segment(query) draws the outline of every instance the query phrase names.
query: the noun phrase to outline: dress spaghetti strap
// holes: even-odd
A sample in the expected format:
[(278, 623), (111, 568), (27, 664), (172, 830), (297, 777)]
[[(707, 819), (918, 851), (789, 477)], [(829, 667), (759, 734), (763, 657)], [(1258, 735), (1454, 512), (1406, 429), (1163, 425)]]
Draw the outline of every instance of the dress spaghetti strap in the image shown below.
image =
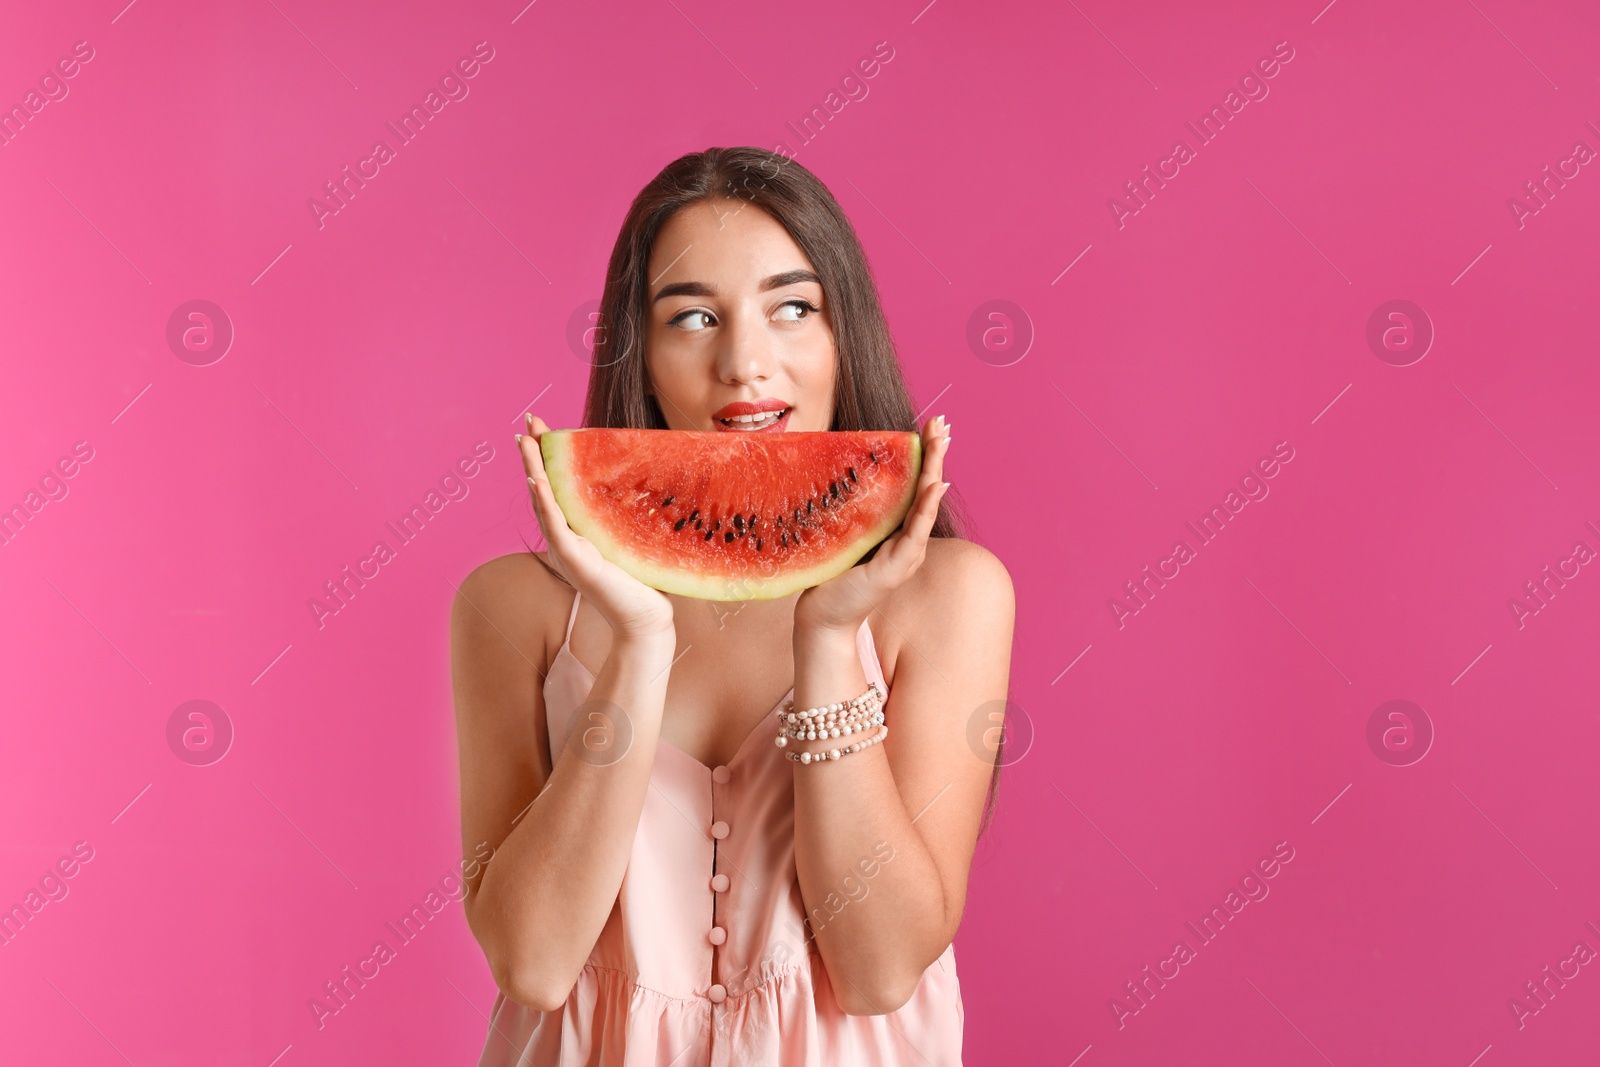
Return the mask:
[(563, 644), (570, 647), (570, 638), (581, 598), (581, 593), (575, 591), (574, 599), (567, 623), (564, 638)]

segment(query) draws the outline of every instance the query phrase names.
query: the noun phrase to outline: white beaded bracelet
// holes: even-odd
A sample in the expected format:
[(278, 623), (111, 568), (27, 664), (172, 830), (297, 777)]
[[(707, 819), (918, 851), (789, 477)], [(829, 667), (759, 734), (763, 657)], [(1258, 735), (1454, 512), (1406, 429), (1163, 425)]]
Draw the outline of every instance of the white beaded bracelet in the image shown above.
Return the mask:
[(853, 710), (875, 699), (881, 699), (882, 694), (875, 682), (869, 682), (868, 690), (848, 701), (840, 702), (795, 712), (791, 701), (779, 714), (787, 713), (786, 718), (791, 722), (834, 717), (840, 712)]
[(838, 747), (816, 752), (790, 752), (785, 754), (791, 761), (806, 764), (835, 760), (863, 750), (884, 740), (889, 732), (883, 713), (884, 695), (874, 682), (869, 682), (868, 690), (851, 700), (796, 712), (791, 702), (777, 712), (781, 730), (775, 741), (776, 747), (785, 748), (791, 739), (799, 741), (845, 737), (875, 726), (879, 728), (875, 735)]
[(884, 740), (888, 733), (889, 727), (883, 723), (877, 735), (841, 748), (835, 748), (814, 753), (809, 752), (787, 753), (788, 758), (794, 762), (807, 764), (839, 759), (847, 755), (861, 751)]
[(855, 732), (869, 725), (873, 716), (880, 713), (883, 703), (883, 695), (874, 682), (869, 684), (868, 690), (852, 700), (797, 712), (792, 710), (792, 702), (776, 712), (781, 727), (780, 734), (775, 743), (784, 748), (788, 740), (813, 740), (821, 738), (836, 737)]
[(788, 725), (780, 731), (778, 747), (785, 747), (787, 740), (804, 741), (844, 736), (867, 728), (882, 719), (881, 703), (862, 708), (858, 714), (835, 720), (829, 720), (817, 725)]

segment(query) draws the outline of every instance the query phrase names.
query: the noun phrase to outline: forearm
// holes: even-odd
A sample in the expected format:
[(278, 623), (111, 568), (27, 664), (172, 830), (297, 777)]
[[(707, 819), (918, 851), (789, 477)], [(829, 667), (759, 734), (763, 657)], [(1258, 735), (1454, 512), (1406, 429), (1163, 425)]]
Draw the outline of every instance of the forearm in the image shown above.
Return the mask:
[[(853, 1014), (878, 1014), (896, 1009), (911, 994), (922, 973), (946, 948), (947, 909), (938, 871), (897, 790), (884, 745), (878, 744), (822, 765), (794, 764), (796, 871), (818, 945), (841, 1007)], [(795, 645), (795, 707), (808, 708), (852, 698), (867, 688), (852, 634), (823, 631), (797, 634)], [(822, 741), (793, 743), (798, 750), (823, 748)], [(872, 737), (876, 729), (855, 736)]]
[(563, 751), (552, 754), (553, 768), (545, 787), (497, 850), (479, 886), (469, 918), (499, 983), (514, 999), (547, 1009), (563, 1001), (592, 950), (611, 911), (626, 870), (655, 755), (673, 645), (671, 634), (661, 638), (616, 639), (587, 699), (575, 716)]

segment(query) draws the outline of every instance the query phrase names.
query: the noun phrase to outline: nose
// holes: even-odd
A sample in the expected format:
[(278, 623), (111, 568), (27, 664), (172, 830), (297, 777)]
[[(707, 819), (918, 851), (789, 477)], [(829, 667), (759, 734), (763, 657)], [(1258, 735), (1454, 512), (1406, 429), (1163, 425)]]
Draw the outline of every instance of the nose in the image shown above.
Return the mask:
[(717, 354), (715, 371), (720, 381), (732, 385), (760, 383), (771, 377), (776, 361), (773, 340), (764, 328), (759, 315), (751, 315), (739, 310), (724, 321)]

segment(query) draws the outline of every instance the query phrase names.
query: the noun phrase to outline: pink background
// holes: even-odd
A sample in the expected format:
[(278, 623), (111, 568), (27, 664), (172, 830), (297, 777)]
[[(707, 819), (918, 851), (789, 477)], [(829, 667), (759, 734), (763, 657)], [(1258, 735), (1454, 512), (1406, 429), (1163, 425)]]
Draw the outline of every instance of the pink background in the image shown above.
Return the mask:
[[(1520, 626), (1508, 602), (1581, 541), (1600, 550), (1593, 320), (1600, 176), (1587, 164), (1520, 226), (1507, 201), (1600, 134), (1600, 10), (1529, 2), (1070, 5), (638, 3), (617, 11), (576, 4), (112, 3), (12, 5), (0, 44), (0, 103), (16, 103), (82, 39), (95, 54), (0, 152), (6, 388), (0, 394), (0, 506), (17, 505), (80, 440), (94, 453), (0, 550), (7, 744), (0, 746), (0, 904), (18, 903), (79, 840), (93, 857), (0, 953), (5, 1063), (227, 1065), (476, 1062), (494, 987), (455, 903), (319, 1031), (307, 1002), (458, 866), (457, 777), (446, 640), (453, 582), (535, 534), (510, 437), (530, 399), (554, 426), (576, 421), (587, 367), (568, 347), (568, 321), (600, 292), (603, 266), (630, 198), (669, 159), (711, 145), (784, 143), (836, 193), (867, 245), (917, 400), (958, 427), (950, 476), (1019, 589), (1012, 695), (1035, 730), (1031, 749), (1003, 774), (998, 821), (978, 849), (958, 948), (971, 1064), (1568, 1064), (1600, 1056), (1600, 966), (1565, 963), (1579, 940), (1600, 951), (1598, 576), (1586, 565)], [(469, 87), (320, 229), (307, 205), (480, 40), (494, 50)], [(321, 630), (307, 603), (482, 440), (494, 458)], [(1295, 858), (1143, 1006), (1126, 991), (1280, 841)], [(190, 766), (167, 743), (173, 710), (197, 698), (220, 705), (237, 735), (220, 763)], [(1414, 302), (1437, 334), (1421, 361), (1395, 367), (1367, 344), (1368, 317), (1393, 298)], [(167, 344), (168, 318), (195, 298), (220, 305), (236, 335), (221, 361), (191, 366)], [(1374, 710), (1391, 699), (1419, 705), (1435, 736), (1422, 760), (1402, 767), (1366, 734)], [(1187, 530), (1281, 440), (1294, 456), (1210, 545)], [(1282, 40), (1294, 56), (1204, 148), (1187, 129)], [(894, 55), (808, 144), (789, 129), (883, 40)], [(1120, 228), (1107, 202), (1182, 137), (1198, 154)], [(1108, 602), (1182, 538), (1197, 556), (1121, 626)], [(969, 346), (969, 322), (990, 299), (1015, 303), (1010, 347)], [(1508, 1002), (1547, 966), (1579, 971), (1520, 1026)]]

